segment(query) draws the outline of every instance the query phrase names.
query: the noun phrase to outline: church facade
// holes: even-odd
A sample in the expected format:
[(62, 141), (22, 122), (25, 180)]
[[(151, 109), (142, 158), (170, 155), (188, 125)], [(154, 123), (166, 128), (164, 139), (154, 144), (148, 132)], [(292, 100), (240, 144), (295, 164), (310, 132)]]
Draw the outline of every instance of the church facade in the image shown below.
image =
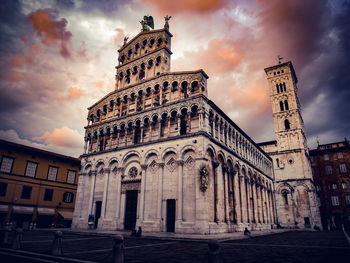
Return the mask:
[(304, 130), (304, 124), (301, 113), (301, 108), (297, 94), (297, 78), (293, 66), (291, 62), (286, 62), (265, 69), (269, 85), (270, 100), (271, 100), (275, 134), (276, 140), (258, 144), (272, 158), (273, 162), (275, 181), (275, 192), (278, 221), (279, 225), (283, 227), (288, 227), (309, 228), (315, 225), (321, 227), (320, 215), (314, 183), (311, 168), (308, 148)]
[(205, 234), (241, 231), (246, 227), (253, 230), (270, 229), (278, 224), (274, 191), (274, 181), (273, 159), (207, 97), (207, 74), (202, 70), (179, 72), (171, 72), (171, 36), (167, 17), (164, 29), (150, 30), (145, 23), (141, 32), (131, 40), (125, 39), (124, 44), (119, 50), (118, 66), (116, 68), (116, 89), (94, 104), (89, 109), (85, 140), (85, 151), (82, 158), (73, 224), (74, 228), (87, 228), (89, 219), (96, 229), (131, 230), (141, 226), (144, 231), (150, 231)]

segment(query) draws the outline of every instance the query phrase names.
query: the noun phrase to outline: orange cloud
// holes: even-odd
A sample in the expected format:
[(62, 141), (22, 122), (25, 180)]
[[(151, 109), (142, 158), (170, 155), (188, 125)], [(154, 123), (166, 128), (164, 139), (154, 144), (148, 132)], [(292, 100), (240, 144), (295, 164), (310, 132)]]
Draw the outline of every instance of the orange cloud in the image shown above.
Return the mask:
[(50, 9), (42, 9), (35, 12), (33, 12), (28, 15), (28, 19), (31, 23), (33, 27), (36, 32), (41, 38), (42, 43), (46, 45), (51, 46), (58, 45), (60, 48), (60, 54), (66, 58), (70, 57), (70, 52), (67, 45), (72, 35), (70, 31), (66, 31), (67, 20), (63, 18), (60, 20), (56, 21), (55, 18), (57, 14), (54, 10)]
[(104, 81), (97, 81), (92, 83), (97, 87), (102, 88), (104, 85), (105, 84)]
[(63, 147), (72, 147), (72, 148), (81, 146), (83, 139), (81, 135), (75, 130), (73, 130), (65, 126), (61, 128), (55, 128), (50, 132), (46, 132), (42, 135), (38, 137), (33, 137), (32, 140), (43, 143)]
[(27, 48), (27, 50), (22, 54), (14, 54), (10, 55), (9, 62), (12, 67), (20, 67), (26, 64), (33, 64), (34, 62), (34, 60), (38, 54), (40, 50), (39, 46), (35, 45), (32, 45)]
[(236, 66), (240, 64), (244, 56), (244, 53), (238, 46), (234, 41), (225, 39), (215, 39), (210, 41), (207, 49), (193, 52), (185, 52), (183, 56), (187, 59), (180, 58), (181, 62), (175, 66), (176, 69), (180, 69), (179, 66), (183, 71), (183, 61), (185, 60), (189, 65), (193, 69), (203, 68), (207, 73), (216, 75), (217, 74), (224, 74), (233, 70)]
[(163, 0), (142, 0), (147, 5), (151, 5), (155, 7), (159, 14), (163, 15), (167, 13), (172, 14), (183, 12), (200, 13), (210, 13), (220, 9), (226, 6), (229, 1), (225, 0), (179, 0), (175, 1)]
[(71, 99), (75, 99), (79, 98), (82, 94), (81, 90), (77, 88), (70, 88), (69, 90), (69, 94), (68, 98)]

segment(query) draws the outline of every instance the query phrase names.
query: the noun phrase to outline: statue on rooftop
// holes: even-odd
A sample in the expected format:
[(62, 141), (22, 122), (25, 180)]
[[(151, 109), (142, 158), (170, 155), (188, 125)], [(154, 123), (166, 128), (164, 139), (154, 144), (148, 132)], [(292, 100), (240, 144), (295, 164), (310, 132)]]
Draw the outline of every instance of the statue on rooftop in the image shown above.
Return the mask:
[(150, 31), (150, 28), (154, 29), (154, 21), (152, 16), (144, 16), (143, 20), (141, 21), (140, 22), (142, 26), (141, 32), (146, 32)]

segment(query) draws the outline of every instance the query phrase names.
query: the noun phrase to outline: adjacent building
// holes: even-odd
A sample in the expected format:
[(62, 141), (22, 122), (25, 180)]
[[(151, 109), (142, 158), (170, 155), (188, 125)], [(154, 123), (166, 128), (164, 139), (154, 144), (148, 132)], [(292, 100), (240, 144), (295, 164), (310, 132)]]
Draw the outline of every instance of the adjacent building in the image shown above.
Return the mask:
[(265, 71), (269, 85), (269, 91), (273, 117), (275, 134), (276, 140), (262, 143), (258, 145), (272, 158), (275, 178), (276, 201), (278, 222), (281, 227), (304, 227), (309, 228), (313, 226), (321, 226), (320, 218), (316, 195), (309, 158), (309, 153), (304, 128), (304, 124), (301, 113), (301, 108), (297, 94), (297, 84), (298, 80), (291, 62), (285, 62), (265, 69)]
[(312, 169), (318, 197), (319, 197), (319, 204), (322, 222), (324, 229), (340, 229), (343, 223), (346, 227), (350, 227), (350, 147), (349, 142), (346, 140), (340, 142), (318, 145), (317, 149), (311, 150), (310, 153)]
[(82, 160), (73, 224), (74, 228), (87, 228), (89, 217), (98, 229), (126, 230), (141, 226), (144, 231), (211, 234), (225, 232), (242, 231), (246, 226), (250, 229), (270, 229), (277, 224), (274, 190), (274, 177), (271, 157), (267, 154), (212, 101), (208, 98), (207, 75), (203, 70), (171, 72), (171, 35), (167, 20), (163, 29), (150, 30), (144, 21), (142, 31), (128, 42), (126, 38), (124, 44), (118, 51), (119, 55), (116, 76), (116, 89), (102, 98), (89, 108), (85, 140), (85, 153), (81, 156)]
[(51, 227), (51, 224), (68, 226), (72, 219), (74, 207), (78, 178), (77, 174), (80, 168), (80, 160), (78, 159), (39, 149), (6, 141), (0, 139), (0, 221), (2, 226), (9, 223), (14, 227), (19, 226), (26, 228), (34, 226), (39, 227)]

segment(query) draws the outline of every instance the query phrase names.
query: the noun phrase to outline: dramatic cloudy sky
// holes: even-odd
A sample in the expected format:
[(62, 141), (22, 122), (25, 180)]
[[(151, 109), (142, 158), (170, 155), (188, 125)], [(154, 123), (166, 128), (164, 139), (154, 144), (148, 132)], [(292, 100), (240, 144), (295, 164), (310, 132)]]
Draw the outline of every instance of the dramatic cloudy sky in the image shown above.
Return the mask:
[(293, 62), (299, 79), (299, 93), (309, 146), (314, 147), (318, 136), (320, 143), (336, 141), (350, 135), (350, 1), (296, 0), (258, 0), (254, 1), (204, 0), (98, 0), (32, 0), (28, 1), (0, 0), (0, 7), (0, 137), (9, 140), (63, 153), (69, 155), (78, 156), (82, 151), (84, 128), (86, 124), (87, 107), (114, 89), (114, 67), (117, 63), (117, 51), (125, 35), (132, 37), (140, 31), (140, 21), (145, 14), (153, 15), (156, 29), (164, 26), (164, 15), (172, 15), (170, 30), (174, 36), (172, 40), (172, 71), (203, 69), (209, 74), (209, 97), (229, 115), (236, 123), (258, 142), (274, 139), (271, 110), (263, 68), (276, 64), (276, 56), (280, 55)]

